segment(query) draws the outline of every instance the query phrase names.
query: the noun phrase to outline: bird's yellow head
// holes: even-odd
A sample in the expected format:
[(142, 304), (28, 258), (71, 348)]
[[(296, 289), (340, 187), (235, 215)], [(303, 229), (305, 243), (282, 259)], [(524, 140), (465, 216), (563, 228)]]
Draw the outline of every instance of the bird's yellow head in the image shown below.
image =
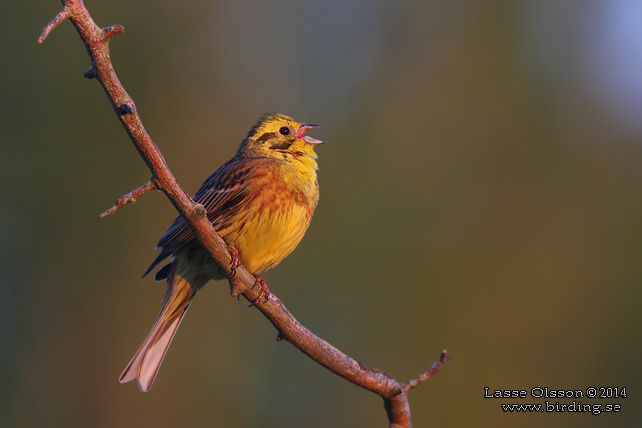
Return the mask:
[(316, 167), (314, 147), (324, 142), (305, 135), (307, 130), (319, 127), (320, 126), (300, 123), (285, 115), (276, 113), (263, 115), (249, 132), (239, 148), (238, 154), (242, 156), (255, 157), (267, 157), (278, 158), (288, 161), (299, 160), (305, 163), (312, 163)]

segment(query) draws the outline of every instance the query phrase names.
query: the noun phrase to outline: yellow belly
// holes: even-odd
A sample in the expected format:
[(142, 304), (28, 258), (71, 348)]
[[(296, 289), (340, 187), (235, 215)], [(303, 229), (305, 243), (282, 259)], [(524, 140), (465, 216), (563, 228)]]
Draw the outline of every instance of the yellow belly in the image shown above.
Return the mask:
[(248, 221), (240, 233), (222, 237), (224, 240), (238, 249), (241, 262), (251, 273), (257, 273), (273, 267), (291, 253), (301, 240), (310, 223), (311, 213), (308, 209), (298, 205), (294, 205), (288, 209), (281, 209), (274, 211), (259, 212), (254, 221)]
[(310, 223), (318, 198), (318, 190), (316, 182), (316, 174), (312, 177), (303, 177), (299, 174), (290, 174), (281, 170), (265, 177), (257, 186), (256, 196), (245, 201), (239, 206), (233, 216), (235, 219), (234, 224), (219, 225), (221, 229), (217, 231), (224, 241), (238, 250), (241, 262), (251, 273), (257, 273), (275, 266), (294, 250), (303, 237)]

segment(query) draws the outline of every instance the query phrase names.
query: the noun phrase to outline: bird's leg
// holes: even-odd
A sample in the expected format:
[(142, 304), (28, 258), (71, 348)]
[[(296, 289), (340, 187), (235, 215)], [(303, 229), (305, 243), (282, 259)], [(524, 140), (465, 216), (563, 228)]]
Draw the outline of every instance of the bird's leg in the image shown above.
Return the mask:
[(219, 275), (226, 276), (231, 279), (235, 276), (236, 270), (241, 264), (238, 250), (234, 246), (230, 245), (227, 250), (229, 250), (231, 259), (230, 264), (230, 274), (228, 275), (224, 274), (221, 270), (220, 265), (218, 268)]
[(266, 282), (264, 278), (257, 274), (252, 273), (255, 279), (255, 283), (253, 284), (252, 289), (259, 285), (261, 290), (259, 294), (252, 302), (250, 306), (254, 306), (260, 301), (263, 296), (265, 304), (268, 300), (270, 295), (269, 289)]
[(231, 258), (230, 264), (231, 272), (231, 276), (229, 277), (234, 277), (235, 273), (236, 275), (236, 270), (240, 265), (241, 264), (238, 251), (234, 246), (230, 245), (229, 250)]

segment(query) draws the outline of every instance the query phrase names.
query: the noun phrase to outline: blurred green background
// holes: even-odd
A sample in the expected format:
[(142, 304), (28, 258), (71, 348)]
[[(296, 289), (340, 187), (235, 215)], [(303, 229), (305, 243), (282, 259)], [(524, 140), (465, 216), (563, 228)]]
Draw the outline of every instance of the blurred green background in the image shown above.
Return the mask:
[[(299, 248), (266, 277), (271, 289), (307, 327), (354, 357), (406, 381), (426, 369), (445, 347), (455, 356), (439, 374), (410, 394), (414, 426), (630, 427), (642, 425), (641, 394), (642, 167), (642, 3), (635, 0), (585, 1), (276, 1), (86, 1), (99, 25), (124, 24), (127, 32), (111, 41), (114, 66), (179, 181), (190, 193), (234, 152), (250, 126), (263, 112), (280, 111), (300, 120), (325, 125), (313, 135), (328, 142), (319, 149), (321, 200), (311, 227)], [(241, 427), (386, 427), (381, 399), (327, 372), (286, 343), (277, 343), (275, 330), (258, 312), (230, 298), (227, 284), (218, 281), (202, 290), (176, 337), (150, 394), (140, 393), (134, 384), (119, 385), (117, 377), (152, 325), (162, 300), (164, 285), (139, 277), (156, 255), (152, 247), (176, 214), (162, 194), (154, 193), (101, 222), (95, 218), (117, 198), (144, 182), (149, 174), (122, 129), (97, 82), (81, 78), (90, 61), (70, 22), (62, 24), (41, 47), (34, 42), (41, 29), (61, 9), (58, 1), (4, 3), (3, 7), (0, 127), (3, 196), (0, 283), (0, 427), (228, 426)], [(485, 400), (483, 387), (531, 390), (534, 386), (567, 389), (610, 386), (627, 387), (627, 399), (580, 401), (623, 406), (619, 414), (503, 414), (500, 402), (542, 403), (546, 400)]]

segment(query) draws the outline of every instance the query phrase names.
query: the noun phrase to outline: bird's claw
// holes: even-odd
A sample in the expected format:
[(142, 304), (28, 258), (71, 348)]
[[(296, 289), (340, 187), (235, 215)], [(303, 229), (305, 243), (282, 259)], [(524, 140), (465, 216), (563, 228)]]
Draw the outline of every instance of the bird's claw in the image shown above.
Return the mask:
[(263, 303), (266, 303), (268, 301), (270, 294), (269, 289), (266, 282), (264, 278), (257, 274), (251, 274), (255, 277), (255, 282), (252, 287), (253, 290), (256, 286), (260, 286), (261, 291), (258, 295), (252, 302), (249, 307), (255, 306), (263, 297), (264, 299)]
[(237, 269), (240, 265), (241, 264), (238, 251), (235, 247), (230, 245), (229, 247), (230, 257), (231, 257), (230, 264), (230, 273), (228, 276), (227, 274), (228, 278), (232, 278), (236, 275), (236, 271)]

